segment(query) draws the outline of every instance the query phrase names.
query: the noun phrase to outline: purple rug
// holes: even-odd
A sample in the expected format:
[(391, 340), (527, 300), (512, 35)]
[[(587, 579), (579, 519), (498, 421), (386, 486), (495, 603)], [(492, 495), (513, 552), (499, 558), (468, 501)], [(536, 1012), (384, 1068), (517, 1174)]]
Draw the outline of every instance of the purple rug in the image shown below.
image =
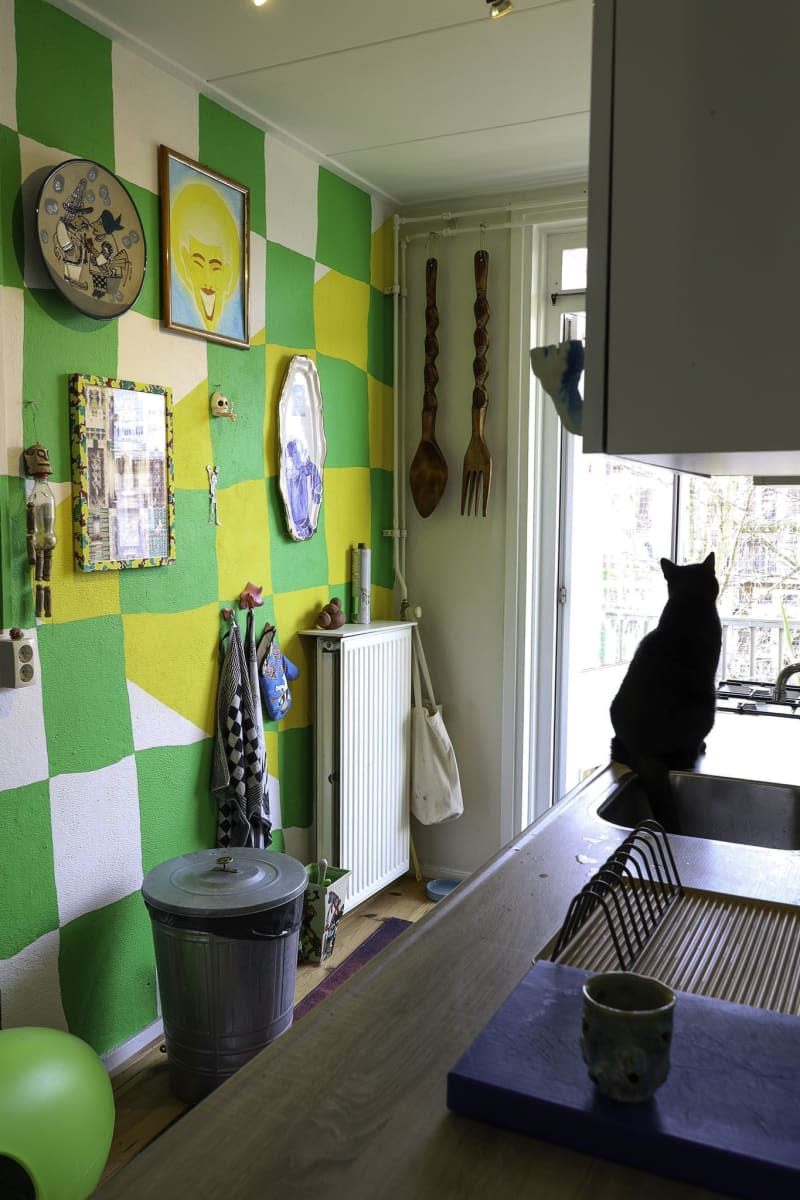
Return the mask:
[(319, 1002), (334, 992), (338, 986), (348, 979), (409, 926), (412, 922), (397, 918), (388, 918), (337, 966), (310, 992), (294, 1007), (293, 1021), (297, 1021)]

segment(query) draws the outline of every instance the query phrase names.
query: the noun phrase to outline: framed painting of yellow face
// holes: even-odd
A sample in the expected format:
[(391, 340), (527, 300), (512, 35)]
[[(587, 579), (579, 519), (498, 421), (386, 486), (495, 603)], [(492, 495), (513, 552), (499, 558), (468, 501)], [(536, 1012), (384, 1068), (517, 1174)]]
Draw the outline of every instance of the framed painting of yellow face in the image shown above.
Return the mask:
[(162, 318), (165, 328), (244, 348), (249, 348), (248, 308), (249, 304), (249, 189), (162, 145), (159, 152), (162, 277)]

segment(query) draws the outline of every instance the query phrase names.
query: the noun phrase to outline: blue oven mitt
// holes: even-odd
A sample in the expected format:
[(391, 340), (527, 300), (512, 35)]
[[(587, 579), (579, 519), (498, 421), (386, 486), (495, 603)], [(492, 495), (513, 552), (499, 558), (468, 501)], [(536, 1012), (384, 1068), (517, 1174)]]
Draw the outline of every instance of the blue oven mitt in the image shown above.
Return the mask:
[(299, 676), (299, 669), (282, 653), (278, 641), (276, 628), (271, 625), (266, 625), (257, 648), (257, 657), (260, 689), (265, 719), (276, 721), (282, 719), (291, 708), (292, 698), (288, 684)]
[(559, 344), (531, 349), (531, 361), (533, 372), (545, 391), (554, 402), (558, 415), (568, 432), (579, 435), (582, 431), (583, 401), (578, 386), (584, 365), (584, 348), (581, 340), (570, 340)]

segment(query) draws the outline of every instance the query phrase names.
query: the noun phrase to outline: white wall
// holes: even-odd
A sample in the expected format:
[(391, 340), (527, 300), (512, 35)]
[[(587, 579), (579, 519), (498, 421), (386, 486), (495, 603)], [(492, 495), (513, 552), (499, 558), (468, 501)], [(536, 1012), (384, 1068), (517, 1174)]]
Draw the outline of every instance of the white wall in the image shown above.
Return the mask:
[[(400, 485), (405, 492), (407, 532), (406, 573), (410, 603), (424, 608), (420, 628), (434, 684), (459, 763), (465, 806), (464, 816), (441, 827), (424, 827), (413, 821), (412, 833), (424, 872), (466, 874), (495, 852), (512, 834), (522, 808), (521, 797), (511, 795), (522, 776), (517, 759), (523, 754), (523, 702), (528, 680), (512, 678), (524, 659), (523, 628), (516, 628), (517, 578), (533, 516), (526, 508), (527, 482), (516, 474), (528, 471), (527, 447), (518, 444), (528, 438), (529, 339), (530, 239), (518, 230), (491, 230), (490, 225), (523, 219), (535, 226), (585, 212), (585, 188), (577, 186), (513, 199), (514, 205), (530, 201), (530, 209), (509, 215), (496, 211), (460, 219), (459, 226), (487, 225), (486, 232), (428, 239), (425, 223), (401, 225), (400, 237), (411, 237), (406, 252), (406, 312), (404, 411)], [(423, 520), (415, 509), (408, 484), (408, 468), (420, 439), (425, 335), (425, 263), (429, 253), (438, 260), (439, 357), (437, 439), (449, 467), (448, 486), (435, 512)], [(475, 317), (474, 253), (482, 244), (489, 254), (488, 286), (489, 322), (486, 439), (494, 462), (487, 517), (460, 515), (462, 466), (471, 431)], [(486, 199), (457, 206), (469, 210), (493, 203)], [(436, 212), (456, 212), (456, 204), (442, 203)], [(431, 230), (442, 226), (431, 218)]]

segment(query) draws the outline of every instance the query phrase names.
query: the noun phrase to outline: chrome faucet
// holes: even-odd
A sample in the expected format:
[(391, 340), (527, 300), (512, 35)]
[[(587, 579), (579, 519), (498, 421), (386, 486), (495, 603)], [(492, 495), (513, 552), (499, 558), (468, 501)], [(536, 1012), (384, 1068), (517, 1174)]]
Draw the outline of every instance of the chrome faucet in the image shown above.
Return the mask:
[(794, 663), (786, 666), (780, 670), (773, 688), (773, 701), (777, 703), (782, 702), (786, 700), (786, 685), (787, 681), (792, 675), (800, 673), (800, 663)]

